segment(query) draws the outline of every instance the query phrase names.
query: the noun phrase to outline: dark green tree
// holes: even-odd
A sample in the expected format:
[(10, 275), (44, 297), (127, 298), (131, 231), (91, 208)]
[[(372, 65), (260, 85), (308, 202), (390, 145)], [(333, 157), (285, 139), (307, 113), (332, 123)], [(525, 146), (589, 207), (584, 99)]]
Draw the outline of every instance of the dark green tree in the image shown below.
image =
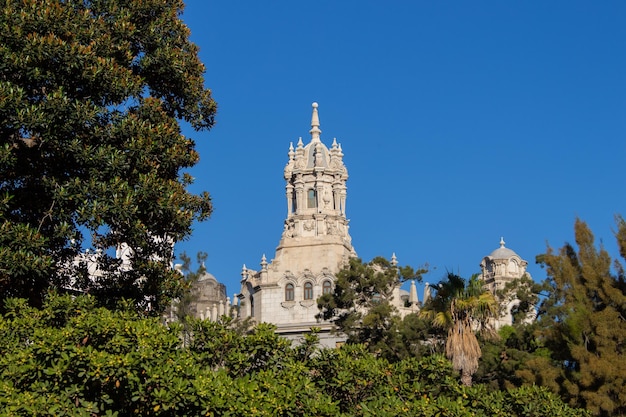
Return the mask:
[(482, 354), (478, 369), (472, 378), (475, 383), (484, 384), (491, 390), (505, 390), (524, 385), (527, 381), (524, 377), (528, 371), (528, 364), (540, 357), (548, 358), (550, 353), (536, 336), (537, 324), (516, 323), (511, 326), (504, 326), (498, 330), (498, 338), (479, 338)]
[(491, 389), (507, 389), (520, 386), (526, 381), (519, 375), (527, 369), (526, 363), (537, 356), (548, 356), (548, 352), (536, 335), (537, 324), (535, 320), (539, 296), (544, 291), (545, 285), (531, 281), (527, 274), (521, 278), (506, 283), (505, 287), (496, 291), (496, 299), (501, 307), (514, 299), (517, 303), (511, 310), (513, 321), (512, 325), (503, 326), (498, 331), (498, 338), (479, 338), (482, 354), (478, 369), (473, 378), (475, 382), (487, 384)]
[[(626, 352), (626, 280), (622, 266), (617, 260), (613, 263), (609, 254), (604, 248), (596, 248), (592, 232), (584, 222), (577, 219), (574, 226), (577, 249), (572, 244), (566, 244), (558, 251), (548, 248), (547, 253), (539, 258), (547, 268), (547, 282), (550, 290), (539, 311), (539, 339), (550, 352), (549, 357), (538, 356), (526, 364), (531, 368), (523, 374), (528, 380), (551, 388), (571, 404), (581, 406), (600, 416), (626, 415), (626, 364), (623, 357)], [(617, 239), (621, 256), (626, 259), (626, 224), (620, 216), (617, 220)]]
[[(212, 208), (208, 193), (193, 195), (186, 189), (193, 179), (181, 171), (198, 163), (194, 141), (182, 135), (179, 122), (189, 123), (196, 131), (211, 128), (217, 107), (202, 79), (205, 69), (198, 57), (198, 48), (189, 41), (189, 30), (181, 20), (183, 0), (6, 0), (0, 8), (0, 297), (21, 296), (38, 306), (48, 287), (85, 289), (114, 305), (121, 295), (148, 304), (156, 311), (167, 305), (167, 298), (181, 291), (180, 275), (169, 269), (173, 242), (188, 237), (193, 220), (208, 218)], [(97, 284), (87, 279), (87, 264), (72, 268), (75, 257), (89, 247), (99, 249)], [(123, 242), (133, 248), (132, 270), (121, 272), (111, 252)]]
[(350, 259), (349, 264), (337, 274), (334, 292), (330, 294), (326, 294), (318, 299), (319, 317), (325, 320), (330, 320), (337, 326), (338, 330), (348, 336), (348, 343), (366, 343), (371, 351), (378, 352), (391, 356), (397, 356), (402, 357), (401, 351), (406, 351), (406, 347), (399, 347), (397, 343), (403, 340), (399, 331), (403, 326), (403, 320), (398, 316), (392, 301), (394, 288), (408, 279), (415, 279), (421, 282), (421, 275), (427, 271), (423, 268), (415, 270), (409, 266), (400, 267), (381, 257), (377, 257), (368, 263), (363, 263), (361, 259)]
[(432, 288), (436, 291), (435, 297), (419, 312), (422, 316), (430, 319), (435, 326), (446, 330), (446, 356), (452, 361), (454, 369), (461, 372), (461, 382), (467, 386), (472, 386), (472, 377), (478, 368), (478, 362), (482, 354), (476, 332), (487, 336), (491, 334), (490, 323), (496, 316), (498, 308), (494, 295), (483, 287), (483, 283), (478, 275), (474, 275), (467, 281), (455, 274), (448, 273), (447, 279), (442, 281)]

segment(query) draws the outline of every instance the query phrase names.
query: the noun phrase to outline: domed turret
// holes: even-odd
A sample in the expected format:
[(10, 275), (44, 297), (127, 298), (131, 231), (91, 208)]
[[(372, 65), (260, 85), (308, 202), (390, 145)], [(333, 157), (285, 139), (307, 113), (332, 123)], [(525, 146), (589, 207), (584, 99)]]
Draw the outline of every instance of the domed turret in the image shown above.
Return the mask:
[(226, 294), (226, 287), (216, 279), (214, 275), (205, 270), (200, 277), (196, 281), (192, 283), (192, 292), (194, 296), (190, 311), (197, 318), (203, 319), (218, 320), (221, 315), (229, 314), (230, 302)]
[(505, 287), (506, 283), (522, 277), (526, 272), (527, 261), (523, 260), (516, 252), (506, 247), (503, 238), (500, 239), (500, 247), (491, 252), (491, 254), (483, 258), (481, 265), (482, 275), (486, 285), (492, 292)]
[[(484, 257), (480, 265), (482, 272), (482, 278), (487, 289), (494, 293), (500, 305), (500, 315), (494, 321), (495, 327), (498, 328), (504, 325), (511, 325), (513, 322), (513, 317), (512, 310), (520, 304), (520, 300), (516, 296), (516, 292), (513, 290), (507, 292), (501, 291), (506, 288), (506, 284), (526, 276), (531, 277), (526, 271), (527, 261), (523, 260), (516, 252), (506, 247), (503, 238), (500, 239), (500, 247), (495, 250), (488, 256)], [(536, 317), (534, 308), (529, 311), (525, 321), (531, 322)]]

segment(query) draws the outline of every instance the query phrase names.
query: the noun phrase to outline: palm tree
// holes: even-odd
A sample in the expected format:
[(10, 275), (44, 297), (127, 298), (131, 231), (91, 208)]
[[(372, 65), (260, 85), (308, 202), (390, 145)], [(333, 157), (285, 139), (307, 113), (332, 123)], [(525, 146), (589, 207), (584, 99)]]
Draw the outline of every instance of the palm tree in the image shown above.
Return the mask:
[(467, 282), (456, 274), (448, 273), (447, 279), (432, 287), (436, 292), (436, 296), (421, 310), (420, 314), (431, 320), (434, 326), (447, 330), (446, 347), (446, 355), (452, 362), (453, 368), (461, 372), (461, 380), (464, 385), (471, 386), (472, 382), (472, 377), (478, 368), (478, 361), (482, 354), (476, 335), (480, 332), (492, 337), (496, 334), (491, 324), (497, 313), (497, 301), (492, 293), (483, 288), (482, 282), (477, 274), (473, 275)]

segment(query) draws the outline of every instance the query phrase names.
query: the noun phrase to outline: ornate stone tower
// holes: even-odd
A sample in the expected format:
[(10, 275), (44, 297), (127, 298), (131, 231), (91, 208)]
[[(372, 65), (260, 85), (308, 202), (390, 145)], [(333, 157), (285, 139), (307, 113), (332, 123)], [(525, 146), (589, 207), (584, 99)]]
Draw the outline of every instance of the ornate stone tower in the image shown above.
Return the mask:
[(259, 271), (250, 270), (244, 265), (242, 273), (240, 300), (240, 314), (241, 318), (252, 317), (257, 321), (275, 323), (278, 327), (278, 332), (286, 336), (297, 337), (314, 325), (330, 331), (330, 325), (318, 322), (315, 317), (318, 312), (316, 300), (321, 294), (332, 291), (336, 273), (356, 254), (352, 246), (346, 214), (346, 183), (348, 176), (341, 147), (334, 139), (330, 149), (321, 142), (321, 134), (317, 103), (312, 103), (311, 140), (306, 146), (300, 137), (295, 149), (290, 145), (288, 155), (289, 159), (284, 171), (286, 187), (287, 216), (282, 234), (274, 259), (269, 263), (262, 257)]
[[(499, 318), (496, 322), (496, 328), (513, 323), (512, 309), (519, 305), (520, 301), (516, 298), (514, 294), (504, 294), (498, 295), (496, 292), (505, 288), (506, 284), (521, 278), (525, 275), (530, 279), (530, 274), (526, 272), (528, 262), (524, 260), (514, 251), (506, 247), (503, 238), (501, 238), (499, 247), (481, 261), (482, 278), (486, 288), (495, 294), (501, 306), (501, 314)], [(526, 320), (533, 321), (535, 316), (533, 308), (531, 313), (527, 316)]]
[(305, 147), (300, 137), (295, 152), (292, 144), (289, 149), (289, 160), (283, 173), (286, 183), (287, 217), (285, 221), (283, 234), (278, 247), (274, 264), (285, 270), (296, 271), (312, 267), (311, 263), (315, 259), (334, 272), (347, 262), (349, 256), (356, 256), (351, 245), (351, 239), (348, 232), (348, 221), (345, 214), (347, 170), (343, 162), (343, 155), (341, 147), (334, 138), (330, 151), (321, 141), (317, 103), (313, 103), (313, 111), (311, 123), (311, 140)]

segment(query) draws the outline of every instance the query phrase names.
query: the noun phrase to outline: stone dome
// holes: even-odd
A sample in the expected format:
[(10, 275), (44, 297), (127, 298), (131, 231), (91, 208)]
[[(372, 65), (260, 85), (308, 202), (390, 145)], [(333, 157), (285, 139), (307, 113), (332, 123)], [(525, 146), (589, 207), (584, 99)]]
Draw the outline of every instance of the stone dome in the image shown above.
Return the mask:
[(321, 142), (310, 142), (304, 147), (305, 154), (306, 168), (313, 168), (317, 166), (326, 168), (329, 167), (330, 156), (328, 148)]
[(218, 282), (216, 278), (210, 273), (205, 271), (202, 276), (201, 275), (198, 279), (198, 282), (209, 281), (213, 281), (216, 283)]
[(510, 258), (515, 256), (519, 257), (516, 252), (504, 246), (505, 244), (504, 240), (501, 237), (500, 246), (500, 247), (493, 251), (489, 256), (492, 259), (510, 259)]

